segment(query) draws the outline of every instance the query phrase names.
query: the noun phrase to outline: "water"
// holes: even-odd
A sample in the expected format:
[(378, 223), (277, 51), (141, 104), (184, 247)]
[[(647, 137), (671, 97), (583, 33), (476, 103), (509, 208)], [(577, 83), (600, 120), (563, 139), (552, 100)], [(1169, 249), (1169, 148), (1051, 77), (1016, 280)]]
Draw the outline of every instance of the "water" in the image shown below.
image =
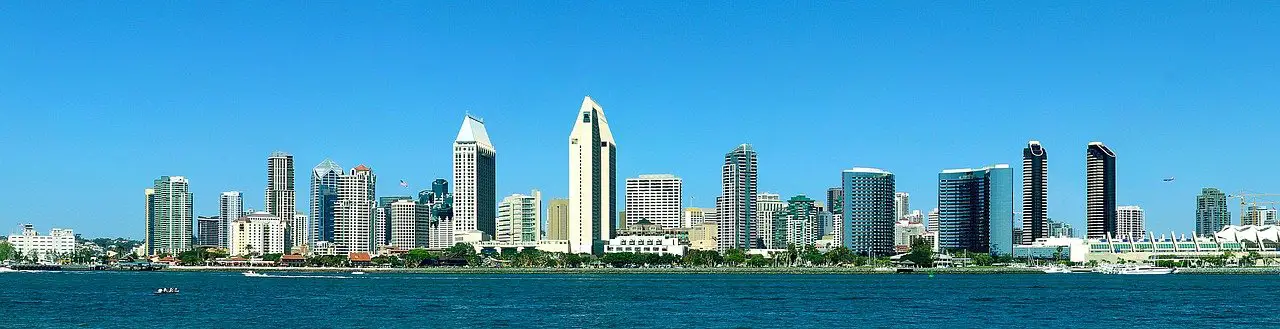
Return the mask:
[[(640, 327), (663, 328), (883, 328), (1178, 327), (1274, 327), (1280, 318), (1280, 303), (1275, 303), (1280, 280), (1272, 276), (1187, 275), (1115, 276), (1088, 274), (1036, 275), (738, 275), (670, 274), (601, 275), (557, 274), (536, 275), (340, 274), (349, 278), (251, 278), (234, 273), (129, 272), (0, 273), (0, 328), (419, 328), (627, 328)], [(151, 292), (160, 287), (180, 287), (181, 294), (153, 296)]]

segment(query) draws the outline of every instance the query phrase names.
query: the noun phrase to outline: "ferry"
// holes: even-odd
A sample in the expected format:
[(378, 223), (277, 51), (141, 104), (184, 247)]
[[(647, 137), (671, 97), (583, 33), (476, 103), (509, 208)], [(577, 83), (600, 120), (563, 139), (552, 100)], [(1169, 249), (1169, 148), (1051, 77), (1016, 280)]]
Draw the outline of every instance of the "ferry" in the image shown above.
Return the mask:
[(259, 273), (252, 271), (248, 271), (241, 274), (245, 275), (243, 276), (250, 277), (267, 277), (267, 275), (265, 274)]

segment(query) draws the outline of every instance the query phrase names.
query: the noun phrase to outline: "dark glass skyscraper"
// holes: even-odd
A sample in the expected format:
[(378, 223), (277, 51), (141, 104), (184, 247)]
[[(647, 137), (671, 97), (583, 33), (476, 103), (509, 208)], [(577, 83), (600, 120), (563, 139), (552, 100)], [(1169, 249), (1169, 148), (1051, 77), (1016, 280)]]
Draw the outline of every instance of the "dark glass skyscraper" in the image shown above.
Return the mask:
[(1047, 206), (1047, 153), (1038, 141), (1030, 141), (1023, 152), (1023, 166), (1022, 170), (1023, 178), (1023, 203), (1022, 207), (1023, 219), (1023, 226), (1021, 244), (1030, 244), (1037, 239), (1048, 237)]
[(1226, 226), (1230, 224), (1231, 216), (1227, 206), (1226, 195), (1217, 188), (1203, 188), (1201, 193), (1196, 199), (1196, 234), (1202, 236), (1212, 236)]
[(1116, 230), (1116, 154), (1101, 142), (1092, 142), (1087, 145), (1086, 159), (1087, 193), (1086, 224), (1087, 238), (1105, 238), (1108, 233), (1115, 234)]
[(946, 250), (964, 249), (973, 252), (986, 252), (996, 255), (1012, 255), (1013, 245), (1013, 198), (1014, 194), (1011, 169), (1007, 163), (988, 167), (973, 169), (951, 169), (942, 171), (939, 175), (939, 190), (938, 194), (939, 214), (939, 248)]
[(842, 245), (856, 254), (872, 256), (892, 255), (893, 251), (894, 225), (897, 219), (895, 212), (895, 176), (890, 172), (874, 168), (853, 168), (842, 171), (842, 179), (841, 232), (840, 236)]

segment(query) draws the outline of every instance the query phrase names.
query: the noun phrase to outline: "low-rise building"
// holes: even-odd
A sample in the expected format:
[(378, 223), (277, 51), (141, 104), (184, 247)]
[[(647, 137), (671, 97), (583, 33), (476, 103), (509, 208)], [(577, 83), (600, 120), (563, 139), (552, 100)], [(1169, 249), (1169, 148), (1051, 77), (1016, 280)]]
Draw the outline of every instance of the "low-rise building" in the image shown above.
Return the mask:
[(708, 251), (709, 250), (717, 250), (717, 238), (718, 226), (713, 222), (704, 222), (691, 228), (688, 233), (688, 238), (691, 249), (696, 250)]
[(1086, 239), (1075, 238), (1041, 238), (1028, 245), (1015, 245), (1013, 251), (1014, 258), (1022, 258), (1044, 260), (1067, 260), (1073, 262), (1086, 262), (1089, 249)]
[(659, 236), (619, 236), (609, 240), (605, 247), (605, 253), (618, 253), (622, 252), (637, 253), (667, 254), (679, 256), (683, 256), (687, 250), (689, 246), (681, 245), (678, 239), (674, 238)]
[(914, 223), (907, 219), (897, 221), (894, 227), (894, 250), (899, 253), (911, 251), (910, 250), (912, 242), (922, 237), (925, 233), (925, 226), (920, 223)]
[(19, 255), (32, 261), (47, 262), (53, 262), (74, 252), (75, 248), (75, 236), (72, 230), (55, 228), (51, 229), (49, 235), (39, 235), (36, 231), (33, 224), (23, 224), (21, 234), (12, 234), (8, 236), (8, 241)]

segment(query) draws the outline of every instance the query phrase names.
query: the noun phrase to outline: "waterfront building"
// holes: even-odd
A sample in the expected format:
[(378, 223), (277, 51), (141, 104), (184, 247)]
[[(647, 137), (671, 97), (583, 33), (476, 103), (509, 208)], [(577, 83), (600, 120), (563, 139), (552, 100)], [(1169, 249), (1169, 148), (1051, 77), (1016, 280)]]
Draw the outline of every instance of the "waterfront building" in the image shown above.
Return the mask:
[(1011, 235), (1015, 244), (1019, 244), (1021, 243), (1024, 232), (1023, 228), (1019, 227), (1014, 227), (1012, 231), (1012, 235)]
[(1048, 224), (1048, 237), (1055, 238), (1072, 238), (1076, 237), (1075, 233), (1071, 225), (1064, 222), (1055, 221), (1048, 217), (1046, 220)]
[(757, 238), (757, 230), (753, 223), (757, 215), (757, 154), (750, 144), (742, 144), (726, 154), (722, 170), (722, 191), (721, 196), (717, 198), (718, 250), (724, 252), (730, 249), (750, 249), (754, 247), (753, 243)]
[(642, 220), (617, 232), (617, 236), (634, 235), (654, 236), (673, 237), (679, 239), (681, 244), (690, 244), (689, 235), (691, 229), (683, 228), (666, 228), (656, 224), (651, 223), (646, 220)]
[(1116, 232), (1116, 153), (1100, 142), (1090, 142), (1087, 147), (1086, 162), (1087, 170), (1086, 174), (1087, 198), (1086, 218), (1087, 238), (1101, 238)]
[(1201, 194), (1196, 197), (1196, 227), (1195, 232), (1199, 235), (1211, 235), (1219, 231), (1224, 227), (1230, 225), (1231, 217), (1228, 208), (1226, 195), (1217, 188), (1203, 188)]
[(827, 189), (826, 194), (826, 202), (825, 204), (826, 208), (834, 214), (842, 214), (841, 208), (843, 201), (843, 187), (832, 187)]
[(1275, 225), (1276, 221), (1277, 213), (1276, 209), (1263, 206), (1251, 205), (1243, 209), (1240, 221), (1240, 225)]
[(387, 245), (391, 245), (392, 233), (393, 228), (391, 222), (392, 204), (398, 201), (407, 200), (413, 200), (413, 197), (407, 196), (384, 196), (378, 197), (377, 207), (374, 226), (375, 246)]
[(908, 214), (909, 210), (909, 200), (910, 196), (909, 193), (903, 192), (894, 193), (894, 220), (900, 220)]
[(628, 214), (625, 223), (629, 226), (643, 219), (666, 228), (677, 228), (681, 227), (683, 203), (682, 180), (674, 175), (665, 174), (657, 175), (640, 175), (635, 178), (628, 178), (625, 182), (625, 194), (624, 211)]
[(798, 195), (788, 199), (786, 207), (774, 213), (772, 229), (768, 231), (761, 230), (761, 236), (773, 241), (766, 243), (765, 249), (784, 249), (791, 245), (801, 247), (814, 244), (817, 240), (821, 239), (823, 234), (821, 225), (820, 206), (813, 200), (803, 195)]
[(848, 248), (856, 254), (867, 255), (890, 255), (894, 249), (893, 244), (894, 224), (897, 220), (895, 210), (895, 177), (893, 173), (875, 168), (853, 168), (842, 171), (842, 183), (844, 194), (842, 221), (841, 246)]
[(388, 232), (389, 239), (386, 244), (394, 249), (406, 250), (428, 246), (427, 238), (428, 222), (419, 217), (418, 203), (410, 198), (407, 197), (390, 201), (386, 208)]
[(195, 245), (203, 247), (222, 247), (225, 243), (219, 241), (226, 241), (218, 239), (227, 235), (225, 232), (227, 225), (220, 216), (197, 216), (197, 231)]
[(1080, 263), (1086, 262), (1089, 251), (1089, 244), (1085, 239), (1064, 237), (1050, 237), (1046, 238), (1039, 238), (1030, 243), (1013, 246), (1013, 257), (1024, 259), (1051, 260), (1063, 260)]
[(453, 233), (478, 230), (492, 236), (495, 232), (496, 198), (496, 150), (490, 140), (482, 120), (469, 114), (465, 116), (453, 147)]
[(691, 228), (696, 227), (705, 222), (710, 221), (714, 222), (716, 216), (715, 208), (686, 208), (683, 213), (682, 218), (682, 227)]
[(617, 220), (614, 216), (619, 210), (616, 201), (616, 144), (601, 106), (588, 96), (584, 99), (574, 120), (575, 124), (569, 137), (569, 156), (568, 160), (569, 182), (569, 238), (571, 251), (575, 253), (585, 253), (602, 254), (605, 242), (615, 235)]
[(548, 202), (546, 240), (568, 240), (569, 234), (568, 230), (569, 226), (568, 220), (569, 214), (569, 199), (553, 199)]
[(219, 202), (219, 216), (223, 227), (219, 231), (218, 242), (218, 246), (222, 248), (229, 248), (230, 244), (229, 228), (230, 222), (244, 215), (243, 199), (241, 191), (228, 191), (220, 193)]
[(75, 250), (76, 242), (73, 230), (56, 228), (51, 229), (49, 235), (39, 235), (33, 224), (23, 224), (21, 233), (8, 235), (7, 241), (12, 247), (15, 253), (38, 262), (54, 262), (60, 259), (71, 255)]
[(339, 175), (338, 180), (337, 196), (334, 206), (334, 225), (332, 246), (337, 254), (344, 255), (356, 252), (371, 252), (376, 250), (374, 226), (376, 211), (375, 195), (376, 177), (368, 166), (360, 165), (350, 170), (349, 174)]
[(1013, 189), (1012, 172), (1008, 164), (999, 164), (992, 166), (970, 169), (953, 169), (943, 170), (939, 175), (939, 232), (939, 247), (944, 250), (964, 249), (973, 252), (986, 252), (995, 255), (1008, 255), (1012, 253), (1013, 239)]
[(606, 253), (619, 253), (624, 252), (642, 254), (665, 254), (679, 256), (683, 256), (689, 247), (681, 244), (678, 239), (671, 237), (655, 236), (629, 235), (627, 236), (618, 236), (608, 240), (608, 244), (604, 246)]
[(267, 184), (264, 195), (265, 210), (281, 219), (286, 224), (285, 239), (285, 250), (289, 250), (296, 246), (308, 245), (309, 240), (306, 222), (295, 222), (297, 209), (296, 210), (295, 169), (293, 155), (283, 152), (277, 151), (268, 156), (267, 171)]
[(786, 238), (779, 239), (780, 236), (784, 236), (787, 228), (785, 219), (781, 219), (781, 224), (776, 223), (775, 220), (778, 212), (782, 211), (785, 207), (779, 194), (769, 193), (759, 193), (757, 196), (757, 208), (758, 208), (755, 225), (758, 229), (758, 238), (761, 240), (759, 244), (765, 249), (778, 249), (785, 248), (786, 244)]
[(939, 228), (939, 220), (940, 208), (935, 208), (928, 213), (928, 221), (926, 224), (927, 230), (931, 232), (938, 232)]
[(193, 196), (189, 189), (189, 181), (183, 176), (161, 176), (153, 182), (153, 188), (146, 190), (148, 208), (147, 237), (148, 255), (166, 254), (175, 255), (192, 249), (193, 239), (193, 226), (195, 219), (193, 213)]
[(415, 232), (420, 235), (427, 234), (427, 247), (433, 249), (444, 249), (454, 245), (453, 224), (452, 195), (449, 191), (448, 181), (441, 179), (436, 179), (432, 184), (431, 190), (420, 191), (416, 210), (420, 221), (426, 221), (428, 227), (424, 232)]
[(925, 228), (923, 224), (919, 223), (914, 223), (906, 219), (895, 222), (893, 237), (894, 251), (897, 253), (909, 252), (913, 242), (922, 238), (925, 233)]
[(337, 200), (338, 179), (343, 173), (343, 168), (328, 158), (313, 168), (310, 182), (311, 194), (309, 202), (310, 206), (309, 217), (311, 221), (307, 224), (311, 233), (310, 243), (314, 246), (317, 241), (333, 242), (333, 237), (335, 218), (334, 207)]
[(1048, 227), (1048, 184), (1047, 153), (1039, 141), (1030, 141), (1023, 151), (1022, 182), (1022, 198), (1023, 234), (1020, 244), (1030, 244), (1036, 240), (1049, 236)]
[(542, 204), (541, 192), (533, 189), (529, 195), (519, 194), (513, 194), (505, 198), (499, 203), (496, 229), (498, 233), (493, 237), (497, 242), (504, 243), (534, 242), (541, 240)]
[(286, 236), (287, 224), (278, 216), (265, 212), (256, 212), (247, 216), (242, 217), (231, 223), (231, 237), (230, 255), (237, 256), (244, 256), (270, 254), (286, 254)]
[(691, 249), (704, 251), (717, 250), (718, 244), (716, 240), (718, 236), (718, 225), (713, 221), (708, 221), (693, 227), (689, 228), (688, 235), (689, 244)]
[(1117, 227), (1117, 232), (1113, 235), (1119, 238), (1140, 237), (1146, 235), (1145, 226), (1145, 213), (1143, 209), (1137, 206), (1121, 206), (1116, 209)]

